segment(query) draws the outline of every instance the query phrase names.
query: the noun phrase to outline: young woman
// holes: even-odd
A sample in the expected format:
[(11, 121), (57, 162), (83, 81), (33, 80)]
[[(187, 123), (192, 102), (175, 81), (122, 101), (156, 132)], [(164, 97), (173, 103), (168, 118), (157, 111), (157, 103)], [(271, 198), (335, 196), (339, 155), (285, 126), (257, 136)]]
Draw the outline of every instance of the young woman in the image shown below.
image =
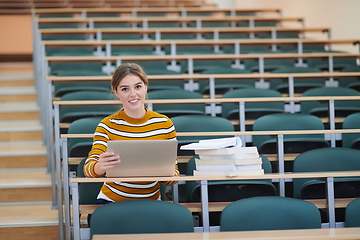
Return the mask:
[[(148, 80), (146, 74), (140, 66), (134, 63), (126, 63), (119, 66), (113, 74), (111, 83), (114, 94), (121, 101), (123, 108), (118, 112), (105, 118), (100, 122), (95, 131), (93, 145), (84, 166), (84, 174), (88, 177), (102, 177), (108, 169), (121, 162), (120, 156), (116, 155), (112, 152), (107, 152), (107, 142), (110, 140), (127, 140), (131, 139), (138, 140), (158, 140), (175, 139), (176, 135), (175, 129), (172, 122), (168, 117), (146, 109), (144, 105), (148, 87)], [(103, 204), (103, 203), (133, 199), (160, 199), (160, 183), (156, 181), (154, 182), (105, 182), (101, 189), (96, 203)], [(179, 172), (174, 165), (174, 176), (178, 176)], [(166, 185), (171, 185), (176, 182), (162, 182)]]

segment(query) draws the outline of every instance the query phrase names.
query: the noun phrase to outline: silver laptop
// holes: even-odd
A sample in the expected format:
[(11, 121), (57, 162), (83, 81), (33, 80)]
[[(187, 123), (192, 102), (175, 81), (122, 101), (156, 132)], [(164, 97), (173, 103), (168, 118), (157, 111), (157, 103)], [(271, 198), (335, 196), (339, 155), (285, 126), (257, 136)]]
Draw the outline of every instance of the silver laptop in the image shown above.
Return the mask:
[(112, 168), (106, 171), (106, 177), (137, 177), (160, 176), (173, 176), (176, 162), (177, 155), (178, 141), (176, 140), (114, 140), (108, 142), (108, 151), (112, 151), (119, 155), (121, 159), (121, 162)]

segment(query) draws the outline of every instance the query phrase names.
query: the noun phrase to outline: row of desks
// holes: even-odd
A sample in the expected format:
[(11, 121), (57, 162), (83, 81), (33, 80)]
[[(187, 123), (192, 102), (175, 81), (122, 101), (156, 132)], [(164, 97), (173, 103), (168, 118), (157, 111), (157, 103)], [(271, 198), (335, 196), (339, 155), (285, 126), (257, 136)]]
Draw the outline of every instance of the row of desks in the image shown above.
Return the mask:
[(122, 181), (126, 182), (137, 181), (169, 181), (173, 180), (178, 181), (200, 181), (201, 187), (201, 209), (203, 220), (203, 232), (210, 232), (209, 217), (209, 208), (207, 182), (211, 180), (239, 180), (262, 179), (280, 179), (291, 178), (289, 179), (298, 178), (318, 178), (325, 179), (327, 192), (326, 206), (329, 213), (329, 228), (335, 228), (335, 210), (334, 187), (334, 177), (356, 177), (360, 176), (360, 171), (350, 171), (342, 172), (338, 172), (319, 172), (297, 173), (269, 174), (250, 176), (239, 176), (235, 177), (217, 176), (191, 176), (169, 177), (152, 177), (130, 178), (70, 178), (70, 185), (72, 193), (72, 208), (74, 228), (74, 240), (81, 239), (80, 220), (79, 215), (80, 211), (78, 189), (78, 184), (81, 183), (100, 182), (111, 181)]
[(111, 235), (94, 235), (92, 240), (116, 240), (120, 239), (135, 240), (181, 240), (185, 239), (198, 240), (239, 240), (246, 239), (269, 240), (281, 239), (292, 240), (301, 240), (305, 239), (310, 240), (329, 240), (338, 239), (358, 240), (360, 237), (360, 228), (339, 228), (335, 229), (313, 229), (291, 230), (254, 231), (228, 232), (217, 232), (195, 233), (176, 233), (154, 234), (133, 234)]

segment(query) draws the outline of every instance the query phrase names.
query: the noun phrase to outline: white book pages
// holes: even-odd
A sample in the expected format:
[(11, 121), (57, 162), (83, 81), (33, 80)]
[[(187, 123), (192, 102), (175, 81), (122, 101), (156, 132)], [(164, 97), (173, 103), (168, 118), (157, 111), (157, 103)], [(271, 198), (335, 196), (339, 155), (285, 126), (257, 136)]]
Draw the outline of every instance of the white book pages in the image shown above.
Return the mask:
[(235, 147), (241, 147), (242, 143), (241, 139), (238, 137), (232, 137), (230, 138), (221, 138), (215, 139), (201, 140), (197, 143), (193, 143), (181, 146), (180, 149), (183, 150), (200, 150), (217, 149), (231, 147), (237, 146)]

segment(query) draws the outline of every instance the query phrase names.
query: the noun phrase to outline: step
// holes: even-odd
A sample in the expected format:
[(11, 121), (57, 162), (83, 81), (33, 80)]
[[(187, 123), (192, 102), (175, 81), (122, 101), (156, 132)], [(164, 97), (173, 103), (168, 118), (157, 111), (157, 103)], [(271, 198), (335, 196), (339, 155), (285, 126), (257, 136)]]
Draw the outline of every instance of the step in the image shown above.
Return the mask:
[(52, 201), (51, 183), (51, 179), (50, 174), (47, 174), (45, 168), (41, 168), (39, 169), (4, 169), (0, 170), (0, 203), (36, 202)]
[(26, 119), (27, 120), (39, 120), (40, 118), (40, 111), (36, 101), (32, 101), (28, 102), (12, 102), (0, 103), (0, 121), (5, 121), (22, 120)]
[(55, 240), (59, 240), (58, 219), (58, 212), (56, 209), (52, 209), (50, 203), (40, 203), (38, 204), (26, 204), (0, 205), (0, 233), (1, 239), (34, 239)]
[(5, 63), (0, 63), (0, 71), (32, 71), (34, 70), (32, 62), (3, 62)]
[(0, 143), (0, 169), (9, 168), (9, 169), (14, 168), (47, 168), (47, 153), (46, 148), (43, 144), (43, 142), (35, 141), (31, 141), (29, 142), (6, 142)]
[(0, 121), (0, 142), (4, 142), (25, 141), (42, 141), (43, 139), (43, 128), (39, 121), (37, 120), (31, 120), (27, 121)]
[(1, 87), (0, 90), (0, 103), (15, 102), (36, 102), (37, 100), (37, 96), (35, 87), (31, 86), (27, 86), (29, 87)]
[(17, 87), (34, 86), (34, 80), (33, 72), (31, 71), (20, 71), (22, 72), (14, 71), (1, 71), (0, 74), (0, 87)]

